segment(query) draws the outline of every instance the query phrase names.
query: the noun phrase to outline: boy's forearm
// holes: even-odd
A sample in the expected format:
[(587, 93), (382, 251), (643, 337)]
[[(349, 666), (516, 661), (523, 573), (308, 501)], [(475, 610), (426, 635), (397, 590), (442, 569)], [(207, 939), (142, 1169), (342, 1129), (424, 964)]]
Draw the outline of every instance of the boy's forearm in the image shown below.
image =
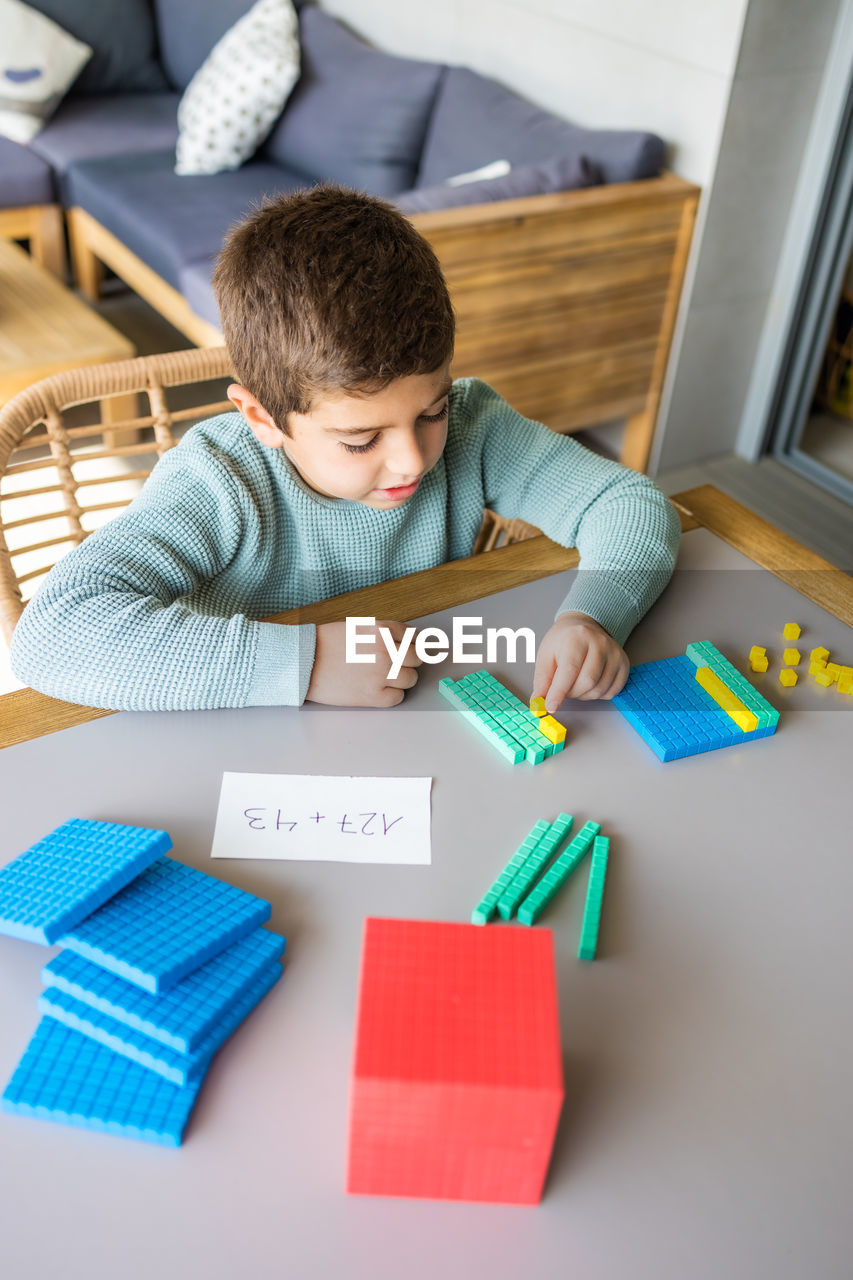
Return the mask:
[(200, 614), (177, 602), (167, 605), (151, 597), (136, 596), (88, 581), (73, 591), (67, 582), (62, 591), (41, 593), (29, 604), (12, 638), (11, 663), (17, 677), (45, 694), (68, 701), (115, 710), (183, 710), (260, 705), (299, 705), (305, 698), (313, 661), (315, 633), (314, 626), (286, 626), (255, 622), (242, 615), (226, 618)]
[(582, 523), (577, 540), (581, 556), (581, 566), (566, 597), (558, 608), (556, 616), (573, 610), (591, 616), (621, 645), (665, 588), (673, 572), (680, 538), (680, 524), (675, 510), (662, 493), (649, 485), (639, 509), (632, 512), (636, 523), (629, 542), (624, 537), (625, 513), (616, 502), (610, 508), (591, 513), (589, 520)]

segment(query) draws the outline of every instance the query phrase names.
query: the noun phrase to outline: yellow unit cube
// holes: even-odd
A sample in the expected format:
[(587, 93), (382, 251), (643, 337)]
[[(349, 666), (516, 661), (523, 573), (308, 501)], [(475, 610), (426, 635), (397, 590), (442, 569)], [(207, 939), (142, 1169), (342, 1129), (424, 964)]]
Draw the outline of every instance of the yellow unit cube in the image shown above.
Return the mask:
[(826, 663), (825, 669), (827, 673), (837, 679), (842, 672), (842, 668), (839, 664), (833, 663)]
[(552, 743), (557, 744), (564, 741), (566, 736), (566, 727), (549, 715), (546, 715), (539, 720), (539, 729)]
[(783, 659), (788, 666), (797, 666), (801, 660), (801, 654), (796, 648), (787, 648), (784, 650)]
[(544, 717), (547, 713), (546, 711), (545, 700), (542, 696), (531, 698), (529, 705), (530, 712), (539, 717)]
[(798, 623), (788, 622), (783, 626), (783, 635), (786, 641), (794, 641), (800, 638), (801, 632), (801, 628)]
[(828, 687), (834, 683), (835, 677), (825, 670), (819, 670), (814, 673), (814, 677), (817, 682), (824, 687)]
[(837, 687), (840, 693), (853, 694), (853, 668), (844, 666), (837, 680)]
[(796, 685), (798, 678), (797, 672), (788, 667), (781, 669), (779, 676), (780, 682), (784, 685), (790, 687)]
[(829, 657), (829, 651), (824, 647), (815, 647), (810, 653), (810, 658), (812, 662), (820, 662), (825, 663)]
[(813, 660), (809, 666), (809, 672), (811, 675), (816, 677), (818, 673), (826, 673), (826, 663), (821, 660)]
[(755, 661), (766, 657), (766, 647), (755, 645), (751, 647), (749, 654), (749, 659), (752, 664)]
[(762, 673), (768, 670), (769, 663), (767, 657), (761, 657), (751, 658), (750, 663), (752, 671)]
[(709, 667), (697, 667), (695, 677), (701, 686), (745, 734), (758, 728), (757, 716), (750, 711)]

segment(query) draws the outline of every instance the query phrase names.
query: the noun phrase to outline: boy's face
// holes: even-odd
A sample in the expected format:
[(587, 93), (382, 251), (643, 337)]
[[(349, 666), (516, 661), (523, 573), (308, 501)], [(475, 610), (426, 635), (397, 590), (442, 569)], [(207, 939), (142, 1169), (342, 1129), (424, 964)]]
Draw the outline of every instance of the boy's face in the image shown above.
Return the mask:
[(289, 438), (281, 433), (261, 410), (268, 423), (257, 422), (258, 401), (247, 405), (245, 388), (229, 387), (229, 395), (262, 443), (283, 449), (309, 487), (322, 495), (352, 500), (377, 509), (392, 509), (405, 503), (416, 491), (421, 480), (441, 457), (447, 437), (448, 397), (451, 384), (448, 364), (429, 374), (406, 376), (395, 381), (378, 393), (356, 396), (342, 393), (318, 400), (307, 414), (288, 414)]

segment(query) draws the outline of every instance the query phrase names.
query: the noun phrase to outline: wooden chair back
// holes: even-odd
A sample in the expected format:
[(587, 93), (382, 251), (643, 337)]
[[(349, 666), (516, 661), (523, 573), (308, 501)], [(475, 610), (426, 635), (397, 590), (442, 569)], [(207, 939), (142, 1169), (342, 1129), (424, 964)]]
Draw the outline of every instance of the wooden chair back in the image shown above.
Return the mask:
[[(209, 386), (233, 375), (225, 347), (194, 349), (83, 368), (50, 376), (18, 394), (0, 409), (0, 628), (8, 641), (29, 597), (57, 560), (133, 499), (159, 458), (178, 443), (182, 431), (196, 420), (232, 409), (221, 386)], [(478, 552), (534, 535), (539, 531), (520, 521), (510, 521), (487, 511), (474, 550)]]

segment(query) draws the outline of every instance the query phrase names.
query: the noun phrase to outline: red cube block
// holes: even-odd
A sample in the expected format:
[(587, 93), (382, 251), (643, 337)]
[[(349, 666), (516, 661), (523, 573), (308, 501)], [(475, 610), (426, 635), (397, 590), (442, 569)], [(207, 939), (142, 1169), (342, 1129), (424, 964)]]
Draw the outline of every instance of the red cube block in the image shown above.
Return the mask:
[(540, 1200), (563, 1098), (562, 1068), (552, 934), (550, 930), (369, 918), (365, 924), (351, 1093), (347, 1189), (350, 1193), (531, 1204)]

